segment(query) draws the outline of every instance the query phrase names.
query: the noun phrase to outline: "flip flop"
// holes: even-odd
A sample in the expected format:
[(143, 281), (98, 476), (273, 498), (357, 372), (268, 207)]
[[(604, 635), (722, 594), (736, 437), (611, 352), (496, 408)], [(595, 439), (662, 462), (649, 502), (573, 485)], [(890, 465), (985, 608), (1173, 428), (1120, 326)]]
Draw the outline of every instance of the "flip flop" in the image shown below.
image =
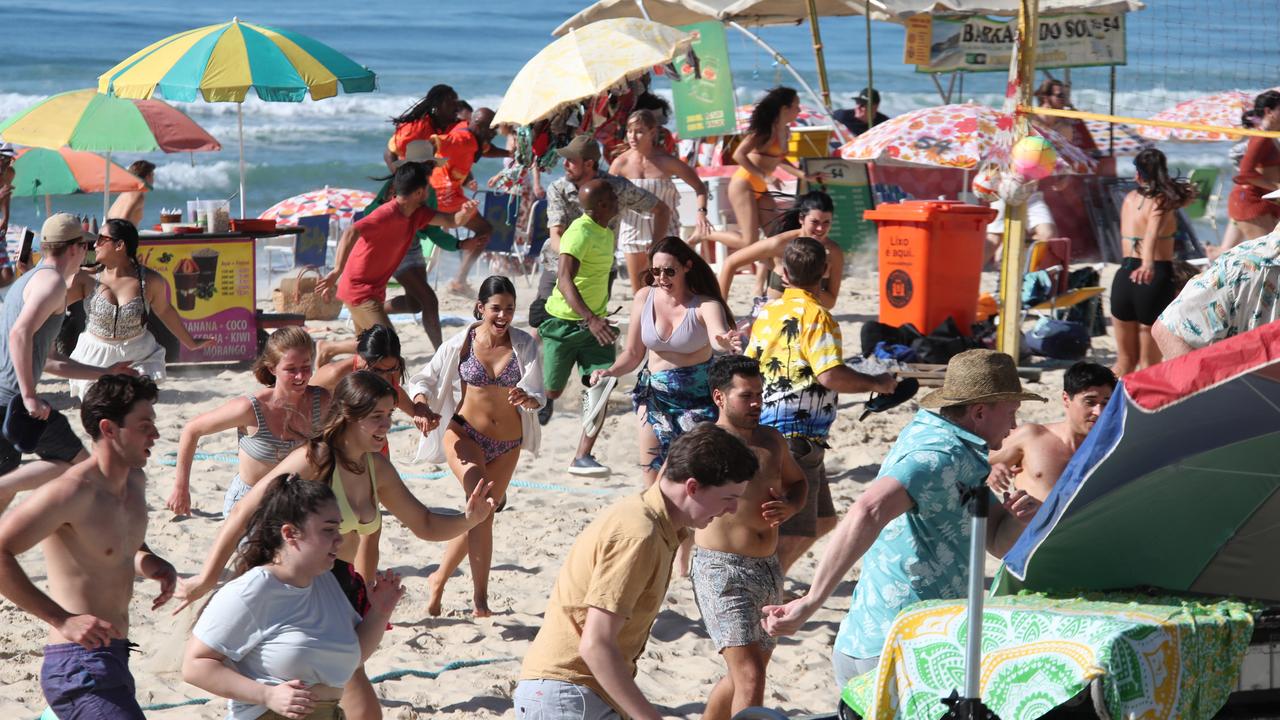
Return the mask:
[(894, 392), (890, 394), (875, 394), (866, 402), (864, 411), (858, 421), (863, 421), (872, 413), (882, 412), (898, 406), (914, 397), (919, 389), (919, 381), (915, 378), (905, 378), (899, 382)]
[(39, 440), (48, 424), (48, 420), (39, 420), (34, 418), (28, 413), (20, 395), (15, 395), (8, 404), (2, 428), (3, 435), (14, 448), (24, 454), (34, 452)]
[(583, 427), (588, 436), (597, 435), (603, 424), (605, 416), (604, 411), (610, 394), (618, 382), (618, 378), (606, 376), (602, 378), (594, 385), (587, 389), (586, 405), (583, 414)]

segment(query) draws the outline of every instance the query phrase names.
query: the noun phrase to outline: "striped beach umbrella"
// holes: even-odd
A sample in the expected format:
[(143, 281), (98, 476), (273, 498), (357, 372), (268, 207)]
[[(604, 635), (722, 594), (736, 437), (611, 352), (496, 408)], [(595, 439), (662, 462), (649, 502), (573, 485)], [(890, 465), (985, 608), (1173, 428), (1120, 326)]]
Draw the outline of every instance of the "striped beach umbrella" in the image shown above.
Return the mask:
[(146, 185), (142, 180), (125, 169), (94, 153), (68, 149), (25, 148), (18, 151), (13, 166), (15, 177), (13, 195), (24, 197), (73, 194), (105, 191), (107, 186), (107, 167), (110, 175), (110, 192), (146, 191)]
[(22, 145), (55, 149), (64, 147), (95, 152), (150, 152), (159, 150), (167, 153), (213, 151), (222, 149), (217, 140), (182, 112), (160, 100), (129, 100), (100, 94), (89, 88), (54, 95), (0, 122), (0, 139)]
[(304, 35), (272, 27), (243, 22), (235, 18), (230, 22), (187, 30), (150, 44), (99, 76), (98, 92), (128, 98), (147, 99), (158, 91), (166, 99), (176, 101), (237, 102), (240, 154), (240, 201), (242, 218), (244, 213), (243, 101), (251, 88), (261, 100), (273, 102), (300, 102), (309, 95), (313, 101), (331, 97), (339, 93), (371, 92), (376, 89), (376, 74), (325, 44)]

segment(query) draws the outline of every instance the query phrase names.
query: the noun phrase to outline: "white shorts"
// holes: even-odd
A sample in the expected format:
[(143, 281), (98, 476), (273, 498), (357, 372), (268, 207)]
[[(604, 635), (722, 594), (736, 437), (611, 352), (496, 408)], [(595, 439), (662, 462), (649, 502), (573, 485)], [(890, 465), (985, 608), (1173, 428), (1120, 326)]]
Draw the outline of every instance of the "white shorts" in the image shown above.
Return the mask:
[[(1027, 226), (1029, 230), (1042, 225), (1055, 225), (1053, 217), (1048, 206), (1045, 202), (1042, 192), (1037, 191), (1032, 194), (1027, 202)], [(1004, 235), (1004, 214), (1005, 204), (1003, 200), (995, 200), (990, 207), (998, 212), (994, 221), (987, 226), (987, 234)]]
[[(88, 365), (99, 367), (108, 367), (127, 360), (133, 369), (155, 381), (163, 380), (166, 376), (166, 352), (149, 331), (145, 331), (130, 339), (118, 340), (100, 338), (87, 331), (79, 336), (75, 350), (70, 354), (70, 359)], [(72, 379), (69, 384), (72, 396), (83, 399), (85, 392), (96, 381)]]

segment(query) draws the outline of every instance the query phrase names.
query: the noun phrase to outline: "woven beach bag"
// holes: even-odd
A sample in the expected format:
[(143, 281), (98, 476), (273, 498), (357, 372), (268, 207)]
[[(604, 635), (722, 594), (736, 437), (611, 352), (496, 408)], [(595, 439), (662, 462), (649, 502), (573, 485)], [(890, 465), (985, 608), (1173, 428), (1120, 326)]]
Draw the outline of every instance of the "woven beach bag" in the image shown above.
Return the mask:
[(273, 303), (277, 312), (305, 315), (306, 320), (333, 320), (337, 318), (342, 308), (342, 302), (336, 299), (328, 300), (314, 292), (321, 275), (318, 268), (314, 266), (305, 266), (293, 277), (283, 279), (279, 287), (273, 291)]

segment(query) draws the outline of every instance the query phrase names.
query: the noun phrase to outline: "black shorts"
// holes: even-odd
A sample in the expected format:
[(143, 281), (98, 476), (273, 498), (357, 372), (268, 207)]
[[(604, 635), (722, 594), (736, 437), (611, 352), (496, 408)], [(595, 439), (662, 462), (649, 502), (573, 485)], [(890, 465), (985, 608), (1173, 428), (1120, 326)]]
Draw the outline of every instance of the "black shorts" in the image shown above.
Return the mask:
[(1154, 325), (1160, 314), (1175, 298), (1172, 261), (1155, 261), (1153, 281), (1146, 284), (1134, 283), (1130, 278), (1130, 274), (1141, 266), (1141, 260), (1137, 258), (1125, 258), (1114, 277), (1111, 294), (1111, 313), (1114, 318), (1121, 321), (1134, 322), (1149, 326)]
[[(75, 434), (66, 418), (58, 410), (51, 410), (46, 427), (37, 444), (34, 454), (45, 460), (72, 462), (84, 448), (79, 438)], [(16, 449), (0, 433), (0, 476), (15, 470), (21, 463), (22, 454)]]

